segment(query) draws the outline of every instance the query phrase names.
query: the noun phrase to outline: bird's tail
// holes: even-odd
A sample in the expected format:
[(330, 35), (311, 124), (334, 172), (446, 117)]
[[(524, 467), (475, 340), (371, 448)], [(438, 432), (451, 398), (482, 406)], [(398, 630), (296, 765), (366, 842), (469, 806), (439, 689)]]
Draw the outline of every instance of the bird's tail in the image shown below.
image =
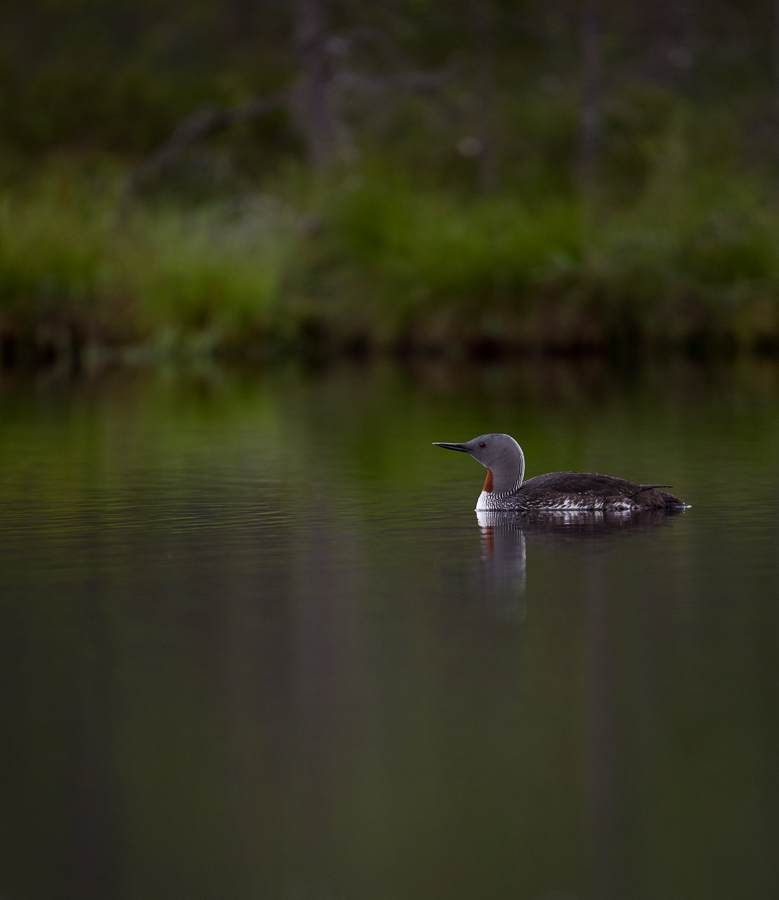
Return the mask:
[(687, 508), (688, 505), (676, 496), (659, 489), (672, 487), (671, 485), (663, 484), (653, 484), (651, 485), (641, 485), (638, 490), (632, 496), (634, 497), (646, 491), (656, 491), (656, 502), (652, 504), (659, 508)]

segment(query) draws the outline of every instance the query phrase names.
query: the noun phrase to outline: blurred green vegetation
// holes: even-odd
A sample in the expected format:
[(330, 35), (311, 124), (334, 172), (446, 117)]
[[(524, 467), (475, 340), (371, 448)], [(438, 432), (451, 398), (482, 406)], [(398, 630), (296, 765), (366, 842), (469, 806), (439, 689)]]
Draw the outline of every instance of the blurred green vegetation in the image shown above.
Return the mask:
[(577, 349), (645, 346), (774, 348), (779, 336), (779, 212), (755, 180), (673, 163), (664, 155), (634, 203), (606, 206), (562, 196), (526, 201), (506, 195), (480, 196), (417, 186), (404, 176), (375, 170), (330, 177), (324, 185), (308, 175), (278, 181), (271, 193), (251, 192), (194, 206), (137, 202), (124, 209), (117, 199), (122, 183), (115, 177), (99, 179), (54, 166), (38, 172), (23, 186), (5, 189), (0, 197), (0, 305), (5, 332), (62, 343), (74, 337), (89, 345), (234, 352), (378, 348), (487, 353), (505, 348)]
[[(128, 347), (159, 353), (216, 352), (258, 356), (380, 350), (484, 355), (521, 349), (564, 351), (672, 347), (700, 351), (779, 348), (779, 216), (776, 200), (778, 121), (771, 70), (770, 12), (755, 4), (713, 3), (706, 17), (684, 13), (674, 0), (664, 0), (654, 18), (639, 5), (604, 5), (602, 113), (594, 179), (584, 184), (576, 179), (581, 64), (577, 28), (583, 7), (556, 1), (546, 8), (488, 0), (455, 4), (456, 17), (438, 3), (388, 3), (380, 10), (364, 10), (345, 0), (328, 6), (331, 83), (357, 71), (375, 79), (446, 71), (440, 85), (429, 91), (340, 97), (330, 166), (314, 171), (306, 161), (306, 131), (290, 107), (235, 125), (195, 143), (132, 192), (128, 179), (186, 115), (210, 104), (224, 110), (297, 83), (301, 69), (292, 6), (280, 3), (98, 3), (93, 0), (46, 0), (33, 4), (10, 3), (0, 46), (0, 343), (5, 361)], [(490, 28), (475, 27), (488, 12)]]

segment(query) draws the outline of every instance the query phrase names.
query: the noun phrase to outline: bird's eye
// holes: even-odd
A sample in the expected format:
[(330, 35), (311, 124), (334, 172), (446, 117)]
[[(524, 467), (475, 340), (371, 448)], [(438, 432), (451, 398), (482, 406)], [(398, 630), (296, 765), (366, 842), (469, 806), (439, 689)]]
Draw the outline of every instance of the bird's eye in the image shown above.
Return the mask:
[(480, 442), (479, 446), (482, 448), (484, 448), (486, 447), (486, 443), (484, 442)]

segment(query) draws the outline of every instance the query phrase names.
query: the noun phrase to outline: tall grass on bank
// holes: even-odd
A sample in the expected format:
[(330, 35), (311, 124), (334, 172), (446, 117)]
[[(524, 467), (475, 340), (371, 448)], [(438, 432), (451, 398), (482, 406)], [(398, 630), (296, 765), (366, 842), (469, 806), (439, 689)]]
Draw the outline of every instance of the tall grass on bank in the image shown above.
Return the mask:
[(120, 210), (117, 183), (98, 185), (70, 172), (47, 170), (24, 185), (0, 191), (0, 334), (5, 348), (32, 343), (255, 351), (270, 347), (300, 348), (379, 347), (463, 352), (523, 348), (564, 350), (648, 345), (779, 348), (779, 211), (747, 177), (696, 169), (672, 140), (643, 188), (630, 203), (618, 205), (559, 196), (530, 204), (515, 196), (471, 197), (415, 185), (410, 179), (366, 168), (361, 176), (335, 176), (328, 182), (280, 183), (273, 194), (251, 194), (195, 207), (135, 202)]
[(0, 194), (0, 328), (7, 339), (37, 342), (71, 340), (84, 344), (209, 347), (240, 340), (259, 340), (277, 324), (280, 285), (294, 241), (285, 209), (268, 197), (251, 197), (240, 203), (218, 204), (193, 210), (137, 206), (122, 212), (117, 204), (117, 184), (98, 189), (74, 177), (46, 175), (21, 189)]
[(331, 263), (342, 275), (341, 280), (377, 297), (379, 306), (393, 309), (412, 343), (487, 344), (563, 350), (617, 346), (628, 349), (644, 344), (692, 347), (779, 346), (779, 212), (750, 179), (710, 170), (698, 173), (672, 141), (654, 171), (632, 203), (614, 207), (592, 199), (588, 206), (577, 199), (551, 199), (530, 205), (509, 197), (463, 200), (375, 181), (329, 204)]

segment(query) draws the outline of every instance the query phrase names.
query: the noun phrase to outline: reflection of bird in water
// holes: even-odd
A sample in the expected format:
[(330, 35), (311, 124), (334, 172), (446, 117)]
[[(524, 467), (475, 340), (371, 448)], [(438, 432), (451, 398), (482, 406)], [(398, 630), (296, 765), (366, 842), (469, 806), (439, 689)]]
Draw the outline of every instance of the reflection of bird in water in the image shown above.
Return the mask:
[(669, 485), (646, 485), (596, 473), (562, 472), (536, 476), (523, 483), (525, 464), (523, 450), (513, 438), (505, 434), (485, 434), (465, 443), (436, 443), (435, 445), (468, 453), (488, 469), (487, 477), (477, 504), (477, 510), (577, 510), (624, 510), (676, 509), (685, 508), (685, 504), (675, 496), (658, 489)]
[(526, 619), (526, 535), (547, 537), (554, 541), (575, 541), (586, 545), (593, 541), (668, 524), (672, 516), (683, 510), (679, 508), (667, 510), (659, 509), (638, 510), (633, 512), (607, 511), (540, 511), (522, 512), (476, 510), (482, 541), (480, 585), (493, 606), (501, 610), (503, 616), (522, 620)]
[(526, 546), (524, 533), (517, 521), (518, 516), (478, 512), (477, 516), (481, 532), (482, 546), (480, 573), (480, 588), (487, 596), (492, 606), (501, 612), (501, 617), (524, 620), (526, 616), (525, 594), (526, 584)]
[(487, 529), (491, 535), (513, 531), (525, 535), (539, 535), (576, 540), (602, 538), (613, 534), (630, 532), (667, 524), (672, 517), (683, 511), (682, 507), (665, 510), (655, 509), (628, 511), (566, 511), (562, 510), (538, 511), (477, 511), (477, 519), (484, 539)]

